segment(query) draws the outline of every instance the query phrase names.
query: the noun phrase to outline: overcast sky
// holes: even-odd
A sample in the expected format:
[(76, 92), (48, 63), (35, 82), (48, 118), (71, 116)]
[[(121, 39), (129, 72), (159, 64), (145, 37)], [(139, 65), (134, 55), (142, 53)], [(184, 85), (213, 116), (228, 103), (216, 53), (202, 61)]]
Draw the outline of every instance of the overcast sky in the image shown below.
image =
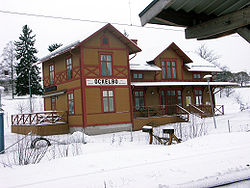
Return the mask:
[[(199, 41), (195, 40), (186, 40), (184, 34), (184, 28), (161, 26), (164, 30), (158, 29), (134, 27), (121, 25), (113, 24), (119, 31), (128, 33), (130, 39), (138, 39), (138, 45), (142, 50), (133, 61), (139, 62), (151, 60), (168, 46), (171, 42), (175, 42), (183, 51), (195, 51), (203, 43), (210, 49), (214, 51), (220, 57), (219, 61), (221, 65), (227, 66), (234, 72), (243, 70), (244, 71), (250, 72), (250, 44), (237, 34), (214, 40)], [(0, 10), (54, 16), (63, 17), (78, 18), (84, 20), (100, 21), (103, 22), (140, 25), (140, 20), (138, 14), (153, 0), (94, 0), (90, 1), (78, 0), (73, 0), (69, 1), (63, 0), (0, 0)], [(36, 42), (35, 46), (39, 52), (37, 55), (40, 58), (48, 54), (48, 45), (55, 43), (62, 43), (65, 45), (73, 41), (83, 39), (102, 27), (104, 23), (89, 22), (64, 20), (6, 14), (0, 12), (1, 33), (0, 38), (0, 53), (2, 54), (4, 46), (11, 40), (17, 40), (22, 31), (22, 26), (26, 24), (31, 28), (36, 36)], [(158, 27), (160, 26), (146, 24), (149, 27)]]

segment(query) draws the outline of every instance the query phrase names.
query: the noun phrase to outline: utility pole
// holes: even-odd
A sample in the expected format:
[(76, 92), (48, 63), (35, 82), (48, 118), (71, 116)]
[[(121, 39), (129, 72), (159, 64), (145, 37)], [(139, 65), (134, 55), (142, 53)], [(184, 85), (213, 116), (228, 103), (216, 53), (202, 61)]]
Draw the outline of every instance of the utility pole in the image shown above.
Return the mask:
[(216, 123), (214, 111), (214, 106), (212, 98), (211, 90), (209, 82), (210, 80), (211, 77), (212, 79), (212, 75), (206, 75), (202, 78), (207, 79), (208, 85), (209, 94), (210, 98), (211, 107), (212, 109), (213, 121), (215, 129), (217, 128)]
[(1, 85), (0, 87), (0, 154), (4, 153), (4, 120), (3, 116), (4, 118), (3, 114), (4, 115), (3, 111), (1, 107), (2, 107), (1, 99), (1, 95), (4, 90), (4, 89)]
[(30, 68), (28, 73), (29, 81), (29, 97), (30, 109), (30, 113), (32, 113), (32, 100), (31, 102), (32, 98), (31, 87), (31, 68)]

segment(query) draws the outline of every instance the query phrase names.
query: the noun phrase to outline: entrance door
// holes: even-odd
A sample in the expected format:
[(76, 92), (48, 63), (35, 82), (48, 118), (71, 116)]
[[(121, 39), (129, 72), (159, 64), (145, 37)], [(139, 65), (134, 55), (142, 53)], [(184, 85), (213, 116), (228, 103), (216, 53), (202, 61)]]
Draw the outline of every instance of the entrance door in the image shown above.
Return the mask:
[(161, 107), (165, 112), (165, 113), (170, 115), (175, 114), (177, 114), (177, 108), (176, 104), (179, 104), (177, 105), (182, 106), (182, 91), (179, 89), (173, 89), (171, 90), (161, 90), (160, 94), (161, 102)]
[(171, 115), (172, 114), (176, 114), (177, 110), (176, 108), (177, 100), (176, 91), (174, 90), (168, 90), (166, 91), (166, 95), (167, 101), (166, 99), (167, 105), (167, 109), (166, 107), (167, 113), (167, 114)]

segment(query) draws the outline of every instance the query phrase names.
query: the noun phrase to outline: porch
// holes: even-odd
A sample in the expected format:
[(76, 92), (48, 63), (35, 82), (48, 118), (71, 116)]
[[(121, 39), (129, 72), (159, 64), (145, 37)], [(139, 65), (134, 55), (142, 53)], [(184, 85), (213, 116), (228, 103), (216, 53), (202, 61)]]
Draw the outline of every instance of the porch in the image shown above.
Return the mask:
[(151, 124), (151, 126), (158, 126), (171, 123), (182, 122), (188, 122), (189, 120), (190, 112), (188, 111), (184, 108), (177, 104), (173, 105), (164, 105), (146, 106), (134, 107), (134, 113), (133, 111), (134, 117), (134, 130), (138, 130), (142, 129), (142, 127), (148, 124)]
[[(148, 124), (151, 124), (151, 126), (158, 126), (167, 124), (171, 123), (184, 122), (188, 122), (189, 120), (190, 115), (193, 114), (202, 118), (210, 117), (214, 114), (212, 114), (212, 109), (211, 105), (194, 105), (190, 104), (189, 106), (183, 107), (177, 104), (173, 105), (164, 105), (146, 106), (134, 107), (134, 130), (139, 130), (144, 126)], [(224, 105), (215, 105), (214, 109), (214, 113), (217, 115), (224, 115)]]
[(68, 120), (68, 116), (67, 112), (63, 111), (47, 111), (43, 112), (26, 114), (20, 114), (12, 115), (11, 118), (11, 131), (12, 133), (23, 134), (25, 135), (32, 131), (32, 134), (43, 136), (55, 135), (60, 134), (65, 134), (69, 133)]

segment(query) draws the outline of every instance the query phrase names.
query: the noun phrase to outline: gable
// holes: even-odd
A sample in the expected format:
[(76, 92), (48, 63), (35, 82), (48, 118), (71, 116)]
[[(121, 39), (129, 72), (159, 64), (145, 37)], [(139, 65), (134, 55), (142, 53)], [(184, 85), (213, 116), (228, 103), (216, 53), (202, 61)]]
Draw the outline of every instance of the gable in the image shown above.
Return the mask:
[(84, 40), (79, 44), (81, 44), (83, 45), (93, 38), (94, 38), (99, 35), (99, 37), (102, 33), (102, 35), (106, 33), (110, 33), (111, 34), (122, 43), (128, 48), (128, 51), (129, 55), (132, 54), (136, 53), (141, 51), (141, 49), (137, 46), (135, 42), (129, 39), (123, 35), (123, 34), (110, 24), (108, 24), (106, 25), (100, 29)]
[[(115, 35), (108, 31), (105, 30), (99, 33), (98, 33), (87, 40), (83, 43), (83, 46), (93, 47), (97, 48), (110, 49), (123, 49), (125, 50), (127, 46), (115, 36)], [(108, 43), (105, 43), (106, 42)]]
[(154, 61), (167, 51), (171, 50), (170, 49), (175, 52), (177, 56), (181, 58), (184, 63), (190, 63), (193, 61), (177, 46), (173, 41), (169, 46), (158, 55), (154, 60)]

